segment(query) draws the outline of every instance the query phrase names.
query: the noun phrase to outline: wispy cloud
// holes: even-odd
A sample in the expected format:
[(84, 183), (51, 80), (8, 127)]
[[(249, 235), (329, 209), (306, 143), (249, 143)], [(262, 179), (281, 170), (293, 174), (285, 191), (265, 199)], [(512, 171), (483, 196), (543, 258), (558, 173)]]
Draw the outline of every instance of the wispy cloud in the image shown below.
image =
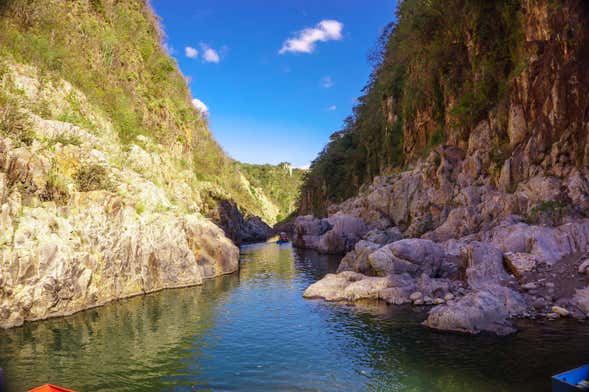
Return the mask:
[(208, 107), (200, 100), (196, 98), (195, 97), (192, 101), (193, 106), (198, 110), (204, 115), (208, 115), (209, 111)]
[(328, 89), (334, 86), (335, 83), (333, 81), (331, 77), (332, 76), (326, 76), (321, 79), (321, 86), (327, 89)]
[(337, 109), (336, 105), (332, 105), (328, 107), (327, 110), (330, 111), (335, 111)]
[(203, 61), (213, 63), (219, 63), (221, 59), (218, 52), (217, 51), (206, 44), (201, 42), (200, 46), (201, 46)]
[(198, 57), (198, 50), (192, 47), (188, 46), (186, 47), (185, 48), (185, 53), (186, 57), (190, 58), (195, 59)]
[(306, 28), (300, 31), (296, 36), (285, 41), (278, 54), (282, 54), (290, 52), (295, 53), (312, 53), (315, 49), (316, 42), (324, 42), (332, 40), (342, 40), (343, 23), (335, 20), (323, 20), (317, 24), (314, 28)]

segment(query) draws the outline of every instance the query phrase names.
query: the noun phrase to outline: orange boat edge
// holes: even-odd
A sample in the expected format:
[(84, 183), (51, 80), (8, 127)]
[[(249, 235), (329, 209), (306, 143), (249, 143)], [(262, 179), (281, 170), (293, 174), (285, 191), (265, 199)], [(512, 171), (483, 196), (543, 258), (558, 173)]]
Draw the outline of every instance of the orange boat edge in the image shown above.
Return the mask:
[(28, 391), (26, 392), (76, 392), (76, 391), (58, 386), (50, 384), (46, 384), (35, 388)]

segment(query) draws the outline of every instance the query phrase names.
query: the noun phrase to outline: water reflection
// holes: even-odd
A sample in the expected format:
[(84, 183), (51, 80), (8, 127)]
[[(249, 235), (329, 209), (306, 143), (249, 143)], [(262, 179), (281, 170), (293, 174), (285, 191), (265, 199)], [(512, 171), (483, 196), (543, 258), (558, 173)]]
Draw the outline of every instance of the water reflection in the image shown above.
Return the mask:
[(347, 391), (364, 390), (387, 391), (549, 391), (549, 374), (589, 361), (589, 325), (556, 321), (542, 326), (523, 324), (524, 332), (509, 338), (477, 337), (435, 333), (422, 327), (423, 310), (369, 302), (353, 308), (346, 305), (305, 300), (300, 296), (308, 284), (336, 270), (338, 258), (293, 250), (288, 245), (264, 244), (242, 248), (242, 267), (239, 273), (208, 281), (203, 286), (165, 291), (148, 296), (132, 298), (65, 318), (29, 324), (22, 328), (0, 332), (0, 363), (11, 382), (9, 390), (20, 391), (49, 381), (83, 391), (205, 391), (209, 390), (278, 391)]

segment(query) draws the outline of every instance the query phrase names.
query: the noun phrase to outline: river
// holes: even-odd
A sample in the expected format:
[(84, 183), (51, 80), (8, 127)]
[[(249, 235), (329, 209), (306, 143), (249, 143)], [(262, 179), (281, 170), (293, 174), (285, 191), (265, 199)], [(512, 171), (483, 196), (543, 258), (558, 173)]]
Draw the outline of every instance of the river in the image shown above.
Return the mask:
[(522, 331), (510, 337), (470, 336), (434, 332), (419, 325), (425, 316), (423, 309), (368, 303), (355, 307), (302, 298), (301, 294), (308, 285), (337, 268), (338, 259), (292, 249), (289, 245), (259, 244), (241, 247), (241, 272), (207, 281), (202, 286), (164, 291), (150, 295), (123, 300), (68, 317), (27, 324), (23, 327), (0, 332), (0, 366), (4, 369), (9, 391), (21, 391), (48, 382), (81, 391), (441, 391), (550, 391), (550, 374), (589, 362), (589, 324), (566, 321), (521, 324)]

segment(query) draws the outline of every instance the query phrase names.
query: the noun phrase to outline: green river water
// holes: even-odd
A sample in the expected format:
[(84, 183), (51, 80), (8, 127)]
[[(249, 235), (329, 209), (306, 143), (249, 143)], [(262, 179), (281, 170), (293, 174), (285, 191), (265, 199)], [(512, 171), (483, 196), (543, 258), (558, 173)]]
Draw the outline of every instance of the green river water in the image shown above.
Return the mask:
[(369, 303), (356, 307), (301, 298), (301, 294), (308, 285), (337, 268), (337, 259), (270, 243), (242, 247), (241, 272), (207, 281), (203, 286), (166, 291), (120, 301), (68, 317), (27, 324), (23, 327), (0, 332), (0, 366), (4, 369), (9, 391), (21, 391), (48, 382), (81, 391), (485, 391), (550, 391), (550, 375), (589, 361), (589, 323), (566, 321), (521, 324), (521, 332), (510, 337), (470, 336), (434, 332), (421, 326), (426, 313), (421, 309)]

